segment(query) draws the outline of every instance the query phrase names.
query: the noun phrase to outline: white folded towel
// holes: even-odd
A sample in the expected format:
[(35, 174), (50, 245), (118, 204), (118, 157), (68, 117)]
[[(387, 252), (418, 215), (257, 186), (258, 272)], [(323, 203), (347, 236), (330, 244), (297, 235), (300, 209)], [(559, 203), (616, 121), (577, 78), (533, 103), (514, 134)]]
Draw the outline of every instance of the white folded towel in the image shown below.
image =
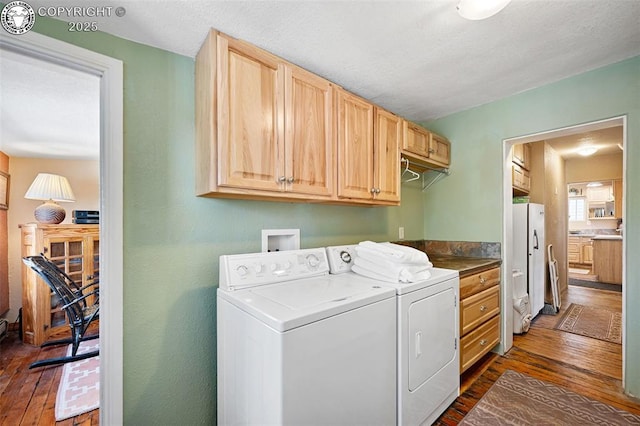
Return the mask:
[(421, 281), (430, 278), (431, 274), (429, 270), (433, 265), (429, 263), (420, 265), (408, 265), (395, 264), (388, 262), (376, 263), (360, 257), (356, 257), (352, 267), (352, 271), (368, 277), (390, 282), (396, 283), (400, 282), (404, 283)]
[(356, 247), (356, 251), (360, 250), (364, 254), (360, 256), (363, 257), (367, 254), (391, 261), (401, 263), (409, 263), (422, 264), (429, 261), (427, 254), (419, 250), (410, 247), (387, 242), (383, 243), (377, 243), (370, 241), (362, 241)]

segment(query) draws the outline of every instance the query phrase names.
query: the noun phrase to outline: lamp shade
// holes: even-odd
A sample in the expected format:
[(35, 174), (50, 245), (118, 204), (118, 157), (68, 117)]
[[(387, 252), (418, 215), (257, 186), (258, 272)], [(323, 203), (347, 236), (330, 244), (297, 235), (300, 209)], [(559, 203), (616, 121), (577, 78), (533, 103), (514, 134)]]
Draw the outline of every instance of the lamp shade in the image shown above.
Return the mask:
[(58, 224), (62, 222), (66, 216), (65, 210), (54, 201), (70, 202), (75, 201), (75, 197), (68, 181), (65, 177), (57, 175), (45, 173), (39, 173), (25, 194), (26, 199), (44, 200), (45, 202), (36, 208), (34, 212), (34, 216), (40, 223), (49, 224)]
[(44, 200), (49, 200), (65, 202), (71, 202), (75, 201), (75, 197), (68, 181), (66, 177), (47, 173), (39, 173), (25, 194), (25, 199)]

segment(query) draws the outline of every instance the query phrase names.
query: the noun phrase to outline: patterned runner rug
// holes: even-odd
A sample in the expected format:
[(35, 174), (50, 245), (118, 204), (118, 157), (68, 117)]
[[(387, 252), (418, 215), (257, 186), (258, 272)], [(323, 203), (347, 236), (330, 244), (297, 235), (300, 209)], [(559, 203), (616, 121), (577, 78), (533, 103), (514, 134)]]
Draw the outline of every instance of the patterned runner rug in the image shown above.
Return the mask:
[(621, 313), (607, 310), (602, 308), (598, 308), (576, 304), (571, 304), (561, 319), (554, 328), (556, 329), (568, 332), (614, 343), (621, 344), (622, 327), (621, 320)]
[[(58, 421), (79, 415), (86, 412), (99, 408), (99, 356), (69, 363), (64, 365), (61, 379), (56, 398), (55, 413), (56, 421)], [(99, 339), (81, 342), (78, 350), (78, 354), (85, 353), (99, 348)], [(71, 354), (71, 346), (68, 347), (67, 356)]]
[(541, 380), (536, 379), (521, 373), (507, 370), (498, 379), (459, 424), (468, 426), (507, 425), (587, 425), (591, 424), (612, 425), (621, 425), (640, 424), (640, 416), (632, 414), (603, 403), (591, 399)]

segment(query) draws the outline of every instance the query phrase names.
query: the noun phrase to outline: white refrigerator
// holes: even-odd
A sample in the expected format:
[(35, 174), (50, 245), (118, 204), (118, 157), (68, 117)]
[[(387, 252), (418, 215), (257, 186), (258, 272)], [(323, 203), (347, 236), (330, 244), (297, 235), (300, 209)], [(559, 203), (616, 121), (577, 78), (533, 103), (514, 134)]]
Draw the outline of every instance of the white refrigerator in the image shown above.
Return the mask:
[(513, 269), (522, 271), (527, 278), (527, 283), (532, 319), (544, 308), (545, 288), (545, 236), (544, 205), (531, 203), (524, 204), (513, 204)]

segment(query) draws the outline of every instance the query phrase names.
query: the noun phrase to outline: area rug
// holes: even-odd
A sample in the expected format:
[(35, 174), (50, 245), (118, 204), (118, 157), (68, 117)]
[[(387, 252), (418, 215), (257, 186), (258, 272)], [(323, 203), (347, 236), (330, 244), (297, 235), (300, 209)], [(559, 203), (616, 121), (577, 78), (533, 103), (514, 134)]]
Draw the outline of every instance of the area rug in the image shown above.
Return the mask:
[[(99, 408), (99, 355), (88, 359), (72, 362), (64, 365), (61, 379), (56, 399), (55, 412), (56, 421), (58, 421), (79, 415), (86, 412)], [(78, 350), (78, 354), (84, 353), (95, 350), (99, 348), (99, 339), (82, 342)], [(68, 347), (67, 356), (71, 355), (71, 346)]]
[(554, 329), (556, 329), (614, 343), (621, 344), (622, 325), (621, 320), (621, 313), (607, 310), (602, 308), (598, 308), (572, 303)]
[(509, 425), (621, 425), (640, 424), (640, 416), (632, 414), (603, 403), (591, 399), (544, 381), (536, 379), (524, 374), (507, 370), (498, 379), (459, 424), (468, 426)]

